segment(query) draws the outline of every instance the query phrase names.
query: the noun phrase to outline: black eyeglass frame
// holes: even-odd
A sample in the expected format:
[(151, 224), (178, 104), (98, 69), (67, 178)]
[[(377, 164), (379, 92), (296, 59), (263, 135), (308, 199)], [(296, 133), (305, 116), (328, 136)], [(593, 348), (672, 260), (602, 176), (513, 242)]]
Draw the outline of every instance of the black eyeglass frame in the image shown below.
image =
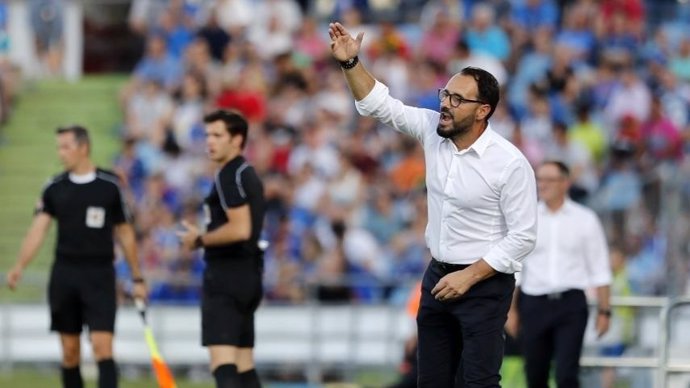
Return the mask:
[[(483, 101), (470, 99), (465, 98), (458, 94), (449, 92), (446, 88), (438, 88), (438, 97), (441, 102), (447, 97), (450, 98), (450, 103), (451, 107), (456, 108), (465, 103), (489, 104)], [(458, 103), (454, 103), (455, 100)]]

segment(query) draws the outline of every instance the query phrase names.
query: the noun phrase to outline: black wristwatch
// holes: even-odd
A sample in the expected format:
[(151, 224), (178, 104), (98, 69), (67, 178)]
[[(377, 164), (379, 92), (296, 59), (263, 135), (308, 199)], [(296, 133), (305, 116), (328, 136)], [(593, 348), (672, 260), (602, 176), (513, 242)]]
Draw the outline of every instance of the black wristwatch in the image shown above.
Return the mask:
[(200, 236), (199, 234), (194, 241), (194, 249), (199, 249), (204, 247), (204, 245), (201, 234)]
[(353, 68), (357, 65), (359, 61), (358, 56), (349, 59), (345, 61), (341, 61), (339, 62), (342, 69), (348, 70)]
[(612, 313), (611, 309), (598, 308), (598, 315), (603, 315), (609, 317), (611, 317)]

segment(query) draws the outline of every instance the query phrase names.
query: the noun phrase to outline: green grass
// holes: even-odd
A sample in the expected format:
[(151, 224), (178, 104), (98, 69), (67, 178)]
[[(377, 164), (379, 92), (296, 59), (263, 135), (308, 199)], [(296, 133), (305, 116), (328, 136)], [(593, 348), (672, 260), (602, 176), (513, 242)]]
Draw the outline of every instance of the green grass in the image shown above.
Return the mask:
[[(8, 373), (0, 373), (0, 387), (17, 388), (56, 388), (61, 387), (58, 371), (50, 369), (32, 370), (21, 369)], [(154, 379), (134, 379), (121, 377), (119, 383), (119, 388), (156, 388), (158, 386)], [(215, 388), (214, 381), (197, 382), (177, 378), (177, 388)], [(262, 385), (267, 388), (294, 388), (299, 386), (301, 388), (316, 388), (305, 384), (294, 384), (266, 383), (262, 381)], [(358, 384), (324, 384), (323, 388), (336, 387), (354, 387), (359, 388), (363, 386)], [(92, 379), (85, 379), (85, 387), (97, 387), (97, 382)], [(379, 385), (372, 385), (378, 387), (382, 385), (378, 384)]]
[[(34, 370), (30, 371), (26, 370), (21, 370), (10, 373), (0, 374), (0, 386), (4, 387), (21, 388), (37, 388), (60, 387), (60, 380), (57, 370)], [(155, 381), (150, 379), (140, 379), (136, 380), (120, 378), (120, 388), (154, 388), (158, 386)], [(178, 388), (213, 388), (213, 382), (196, 383), (183, 380), (178, 380)], [(94, 387), (97, 385), (95, 381), (87, 379), (85, 381), (87, 387)]]
[[(114, 134), (114, 128), (123, 119), (117, 101), (119, 91), (125, 81), (126, 76), (89, 76), (76, 83), (55, 80), (43, 81), (30, 85), (21, 93), (10, 121), (1, 131), (3, 139), (0, 149), (0, 230), (0, 273), (4, 274), (15, 261), (22, 239), (32, 219), (32, 210), (40, 194), (41, 188), (49, 177), (62, 170), (56, 155), (54, 130), (57, 126), (79, 123), (90, 129), (93, 143), (93, 159), (99, 165), (109, 167), (118, 147), (118, 142)], [(44, 274), (52, 261), (54, 229), (27, 271)], [(16, 294), (14, 298), (22, 300), (36, 300), (44, 292), (33, 287)], [(5, 284), (3, 275), (0, 285)]]

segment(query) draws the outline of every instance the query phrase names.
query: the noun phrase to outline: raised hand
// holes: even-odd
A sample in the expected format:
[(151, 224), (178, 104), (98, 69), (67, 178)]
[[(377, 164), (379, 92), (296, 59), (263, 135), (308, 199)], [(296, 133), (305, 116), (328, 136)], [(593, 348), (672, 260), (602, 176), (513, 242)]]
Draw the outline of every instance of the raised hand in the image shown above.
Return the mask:
[(364, 34), (363, 31), (359, 33), (356, 38), (353, 38), (345, 28), (340, 23), (336, 22), (329, 24), (329, 35), (331, 39), (331, 49), (333, 57), (337, 60), (342, 62), (350, 59), (358, 55), (360, 50)]

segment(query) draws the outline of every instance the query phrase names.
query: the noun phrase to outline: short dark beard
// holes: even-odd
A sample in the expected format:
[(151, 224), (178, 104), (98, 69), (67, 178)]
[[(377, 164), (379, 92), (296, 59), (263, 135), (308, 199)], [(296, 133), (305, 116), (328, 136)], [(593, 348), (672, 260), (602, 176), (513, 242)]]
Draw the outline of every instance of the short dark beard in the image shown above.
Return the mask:
[(464, 128), (460, 127), (454, 126), (448, 130), (446, 130), (442, 129), (440, 125), (437, 128), (437, 133), (440, 137), (448, 139), (452, 139), (469, 131), (469, 127)]
[[(440, 122), (436, 131), (439, 136), (443, 138), (449, 139), (453, 139), (468, 132), (469, 132), (474, 117), (467, 117), (459, 123), (454, 122), (454, 116), (450, 115), (453, 119), (451, 128), (445, 130), (441, 128)], [(440, 112), (449, 114), (449, 110), (443, 108)]]

